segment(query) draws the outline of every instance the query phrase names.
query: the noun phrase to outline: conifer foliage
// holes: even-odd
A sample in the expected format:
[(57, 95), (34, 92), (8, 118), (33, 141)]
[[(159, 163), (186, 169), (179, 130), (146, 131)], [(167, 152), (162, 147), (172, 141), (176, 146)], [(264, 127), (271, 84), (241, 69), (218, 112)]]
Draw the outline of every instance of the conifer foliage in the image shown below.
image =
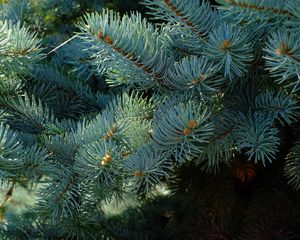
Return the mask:
[[(0, 239), (253, 239), (299, 239), (300, 209), (300, 108), (300, 0), (218, 0), (216, 7), (204, 0), (144, 0), (139, 2), (149, 10), (149, 19), (145, 19), (137, 12), (122, 14), (104, 8), (93, 0), (89, 6), (80, 1), (40, 1), (44, 4), (37, 8), (37, 1), (12, 1), (1, 4), (0, 39), (0, 174), (2, 186), (9, 186), (0, 207)], [(34, 193), (35, 201), (20, 212), (6, 212), (6, 208), (20, 185)], [(47, 12), (47, 6), (54, 6), (58, 16), (70, 16), (62, 25)], [(70, 5), (75, 16), (83, 9), (89, 11), (75, 24), (68, 9)], [(126, 205), (123, 210), (113, 215), (108, 209), (115, 202)], [(51, 19), (52, 23), (43, 30), (40, 24)], [(63, 42), (60, 46), (51, 51), (52, 47)], [(34, 10), (34, 15), (27, 14)]]

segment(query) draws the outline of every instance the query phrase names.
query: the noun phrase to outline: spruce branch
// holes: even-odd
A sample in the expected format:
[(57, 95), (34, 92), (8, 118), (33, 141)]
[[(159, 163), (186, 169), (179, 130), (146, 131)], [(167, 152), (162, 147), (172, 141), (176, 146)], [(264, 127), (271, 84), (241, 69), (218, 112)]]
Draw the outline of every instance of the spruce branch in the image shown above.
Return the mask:
[(54, 121), (54, 117), (50, 110), (47, 106), (43, 106), (41, 102), (34, 99), (34, 95), (30, 97), (26, 95), (23, 97), (19, 97), (16, 99), (4, 99), (5, 107), (5, 111), (9, 114), (6, 118), (12, 128), (24, 131), (25, 132), (29, 132), (39, 134), (46, 130), (46, 125)]
[(203, 164), (203, 170), (210, 172), (218, 172), (220, 168), (221, 163), (229, 163), (232, 159), (234, 152), (236, 151), (235, 134), (239, 121), (235, 113), (228, 112), (224, 112), (216, 115), (212, 117), (212, 119), (214, 126), (214, 131), (213, 135), (209, 138), (208, 143), (199, 157), (199, 159), (195, 160), (199, 163)]
[(204, 98), (217, 93), (222, 85), (225, 83), (225, 79), (220, 76), (216, 75), (216, 70), (213, 66), (213, 63), (208, 61), (208, 59), (204, 57), (190, 56), (192, 57), (186, 57), (177, 62), (172, 66), (170, 68), (168, 72), (169, 77), (167, 78), (166, 83), (171, 88), (178, 91), (186, 91), (189, 95), (192, 92), (199, 95)]
[(39, 218), (43, 219), (50, 220), (53, 225), (57, 223), (62, 219), (71, 217), (75, 214), (76, 210), (80, 208), (80, 192), (81, 190), (78, 183), (78, 174), (67, 170), (62, 170), (57, 172), (57, 176), (53, 177), (52, 181), (44, 184), (44, 186), (38, 190), (39, 192), (39, 200), (35, 207), (35, 211), (39, 212)]
[[(226, 6), (230, 6), (237, 7), (242, 9), (246, 9), (264, 12), (269, 12), (275, 14), (281, 14), (287, 16), (296, 17), (292, 12), (287, 9), (284, 9), (285, 5), (282, 4), (282, 1), (275, 0), (275, 7), (270, 6), (266, 5), (264, 5), (265, 2), (268, 3), (267, 1), (263, 1), (247, 0), (218, 0), (218, 2), (225, 5)], [(277, 9), (276, 6), (276, 5), (278, 5)]]
[(191, 27), (192, 31), (196, 33), (199, 37), (203, 38), (204, 34), (205, 33), (202, 33), (198, 30), (196, 28), (192, 21), (190, 21), (185, 15), (184, 17), (184, 13), (177, 8), (171, 1), (172, 0), (164, 0), (165, 3), (176, 15), (177, 16), (189, 27)]
[(23, 151), (23, 147), (17, 137), (17, 136), (8, 126), (1, 123), (0, 126), (0, 173), (2, 178), (15, 176), (13, 175), (17, 172), (14, 172), (21, 168), (23, 164), (22, 158), (20, 155)]
[(143, 145), (142, 147), (138, 148), (136, 152), (129, 157), (125, 164), (125, 169), (128, 173), (132, 182), (130, 184), (131, 188), (137, 193), (142, 194), (146, 194), (150, 192), (154, 187), (162, 183), (162, 180), (168, 177), (170, 170), (171, 172), (172, 167), (170, 159), (168, 158), (168, 154), (156, 150), (154, 145)]
[(236, 137), (238, 151), (245, 150), (249, 160), (253, 159), (256, 162), (261, 161), (264, 166), (266, 165), (266, 160), (271, 163), (274, 158), (277, 151), (280, 143), (278, 135), (278, 129), (272, 126), (274, 120), (270, 118), (259, 113), (255, 113), (247, 116), (241, 116), (241, 123), (238, 127), (235, 133)]
[(255, 100), (255, 104), (256, 106), (255, 110), (258, 111), (262, 111), (262, 112), (267, 114), (273, 118), (279, 120), (282, 125), (284, 125), (284, 121), (285, 122), (290, 125), (296, 120), (299, 115), (299, 110), (298, 101), (292, 96), (288, 95), (283, 92), (278, 92), (277, 94), (274, 92), (266, 91), (258, 96)]
[(31, 33), (26, 27), (22, 26), (18, 21), (15, 25), (10, 21), (0, 21), (0, 40), (1, 44), (0, 51), (0, 56), (1, 62), (0, 66), (1, 70), (12, 72), (23, 73), (25, 70), (28, 74), (28, 70), (26, 67), (32, 68), (32, 64), (37, 61), (44, 57), (41, 46), (40, 41), (37, 37), (35, 33)]
[(296, 142), (294, 147), (291, 150), (287, 157), (287, 160), (285, 164), (284, 172), (289, 184), (293, 186), (296, 190), (299, 190), (300, 188), (300, 146), (299, 142), (300, 141)]
[[(105, 10), (100, 14), (96, 13), (85, 16), (82, 23), (79, 26), (83, 33), (94, 36), (94, 40), (98, 40), (102, 43), (100, 47), (103, 56), (96, 56), (95, 64), (100, 68), (105, 66), (102, 64), (106, 63), (104, 70), (112, 71), (116, 67), (109, 66), (106, 56), (109, 55), (114, 55), (117, 59), (112, 63), (114, 64), (127, 61), (126, 67), (125, 69), (129, 71), (123, 75), (117, 72), (115, 73), (121, 77), (131, 74), (142, 74), (138, 72), (141, 71), (146, 74), (146, 78), (140, 75), (140, 83), (136, 84), (151, 84), (155, 79), (160, 82), (164, 76), (167, 69), (173, 61), (172, 56), (165, 50), (163, 42), (158, 30), (141, 18), (139, 14), (126, 15), (121, 18), (118, 14)], [(142, 81), (143, 77), (147, 82), (143, 83)], [(121, 57), (116, 57), (117, 53)], [(137, 72), (135, 68), (139, 69)], [(119, 71), (122, 71), (120, 67)]]
[(213, 60), (217, 62), (219, 69), (224, 71), (224, 76), (232, 79), (235, 75), (240, 77), (247, 71), (247, 67), (253, 59), (253, 44), (250, 40), (251, 38), (249, 34), (239, 27), (225, 24), (221, 24), (218, 28), (214, 29), (209, 35), (209, 39), (208, 43), (205, 48), (205, 54), (208, 58)]
[[(36, 0), (12, 0), (0, 5), (0, 74), (0, 176), (3, 182), (13, 183), (27, 187), (37, 186), (35, 203), (20, 214), (5, 213), (5, 223), (0, 223), (0, 234), (3, 239), (103, 239), (120, 238), (133, 239), (230, 238), (247, 239), (270, 238), (297, 239), (299, 212), (299, 149), (298, 132), (293, 130), (298, 126), (300, 73), (299, 32), (300, 0), (219, 0), (222, 6), (212, 6), (205, 0), (142, 0), (158, 24), (150, 23), (138, 13), (121, 14), (108, 10), (86, 14), (77, 25), (78, 32), (70, 36), (73, 29), (69, 24), (70, 16), (83, 6), (92, 6), (97, 1), (71, 0), (42, 0), (40, 6)], [(48, 36), (41, 41), (24, 25), (36, 29), (49, 29), (48, 21), (61, 29), (39, 32)], [(50, 13), (46, 6), (54, 6), (59, 17), (51, 14), (42, 17), (41, 12)], [(8, 200), (11, 194), (10, 188), (0, 209), (9, 210)], [(10, 11), (14, 10), (18, 13), (32, 16), (17, 16)], [(47, 49), (45, 56), (41, 45)]]
[(275, 79), (278, 84), (282, 84), (286, 89), (292, 92), (297, 92), (300, 87), (300, 75), (299, 71), (300, 59), (300, 50), (299, 33), (295, 32), (291, 33), (283, 29), (279, 30), (271, 33), (268, 39), (265, 50), (265, 56), (267, 68)]
[(186, 103), (180, 103), (174, 106), (166, 105), (161, 108), (164, 113), (163, 117), (157, 114), (156, 119), (160, 121), (154, 121), (153, 134), (153, 139), (156, 147), (161, 150), (169, 152), (170, 155), (174, 155), (175, 159), (180, 163), (183, 163), (193, 156), (195, 156), (203, 151), (203, 144), (207, 143), (213, 132), (213, 126), (209, 119), (209, 115), (208, 110), (191, 101)]
[[(174, 25), (173, 27), (179, 27), (175, 25), (178, 21), (182, 22), (185, 27), (190, 30), (202, 41), (207, 41), (207, 36), (210, 31), (214, 26), (220, 20), (218, 13), (213, 10), (205, 1), (191, 1), (185, 0), (181, 1), (177, 0), (144, 0), (143, 3), (151, 10), (150, 14), (154, 15), (155, 18), (165, 20)], [(197, 9), (197, 11), (189, 11), (192, 9)]]

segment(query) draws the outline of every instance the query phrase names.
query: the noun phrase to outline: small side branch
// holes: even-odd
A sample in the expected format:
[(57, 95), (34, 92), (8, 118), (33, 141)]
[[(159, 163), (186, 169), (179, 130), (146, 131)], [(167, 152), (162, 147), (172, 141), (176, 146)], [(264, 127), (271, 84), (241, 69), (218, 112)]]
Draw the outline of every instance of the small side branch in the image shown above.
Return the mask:
[(200, 38), (204, 39), (205, 35), (199, 31), (198, 31), (196, 26), (194, 26), (193, 22), (188, 19), (170, 0), (164, 0), (165, 4), (182, 20), (188, 27), (191, 27), (192, 31), (197, 34)]
[(66, 186), (63, 190), (61, 193), (60, 191), (60, 193), (56, 199), (56, 202), (60, 202), (63, 196), (71, 187), (75, 182), (78, 176), (78, 174), (74, 174), (73, 178), (72, 176), (71, 178)]

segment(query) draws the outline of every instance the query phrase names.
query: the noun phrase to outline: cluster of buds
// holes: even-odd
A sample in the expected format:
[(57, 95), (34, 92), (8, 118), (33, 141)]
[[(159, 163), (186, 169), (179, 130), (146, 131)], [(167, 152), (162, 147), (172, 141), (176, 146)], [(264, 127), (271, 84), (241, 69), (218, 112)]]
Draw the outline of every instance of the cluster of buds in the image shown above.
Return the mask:
[(102, 158), (101, 165), (105, 166), (105, 165), (109, 164), (109, 163), (112, 159), (112, 157), (110, 153), (106, 153), (106, 155)]
[(189, 135), (196, 126), (197, 128), (197, 121), (193, 119), (188, 122), (188, 127), (186, 128), (182, 131), (183, 135)]

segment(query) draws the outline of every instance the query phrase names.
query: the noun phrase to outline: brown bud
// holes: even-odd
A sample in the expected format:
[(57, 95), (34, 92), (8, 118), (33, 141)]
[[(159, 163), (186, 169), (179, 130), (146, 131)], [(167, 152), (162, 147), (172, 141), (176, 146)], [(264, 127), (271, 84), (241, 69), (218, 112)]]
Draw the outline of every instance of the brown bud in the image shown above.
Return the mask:
[(283, 54), (283, 52), (281, 48), (277, 48), (275, 51), (276, 54), (281, 55)]
[(110, 36), (106, 36), (104, 39), (105, 42), (111, 45), (113, 42), (112, 38)]
[(191, 27), (192, 25), (193, 27), (193, 23), (190, 21), (186, 22), (187, 25)]
[(110, 153), (106, 153), (105, 157), (103, 157), (103, 159), (101, 163), (103, 165), (107, 165), (112, 159), (112, 157)]
[(134, 172), (133, 175), (137, 177), (141, 177), (145, 175), (145, 174), (142, 170), (138, 170)]
[(231, 44), (231, 41), (227, 39), (225, 39), (222, 44), (221, 49), (224, 50), (228, 50), (226, 49), (230, 48)]
[(132, 153), (129, 151), (125, 151), (121, 153), (122, 157), (127, 157)]
[(189, 121), (188, 125), (190, 129), (192, 129), (196, 127), (197, 125), (197, 121), (193, 119)]
[(185, 128), (182, 133), (185, 135), (189, 135), (191, 133), (191, 129), (189, 128)]
[(103, 39), (103, 35), (104, 36), (102, 31), (100, 30), (98, 33), (97, 37), (99, 38), (97, 39)]
[(108, 134), (111, 138), (115, 132), (117, 128), (114, 126), (109, 130)]
[(288, 45), (286, 43), (282, 42), (281, 42), (279, 46), (275, 51), (276, 54), (280, 55), (284, 54), (289, 55), (290, 53), (288, 47)]

